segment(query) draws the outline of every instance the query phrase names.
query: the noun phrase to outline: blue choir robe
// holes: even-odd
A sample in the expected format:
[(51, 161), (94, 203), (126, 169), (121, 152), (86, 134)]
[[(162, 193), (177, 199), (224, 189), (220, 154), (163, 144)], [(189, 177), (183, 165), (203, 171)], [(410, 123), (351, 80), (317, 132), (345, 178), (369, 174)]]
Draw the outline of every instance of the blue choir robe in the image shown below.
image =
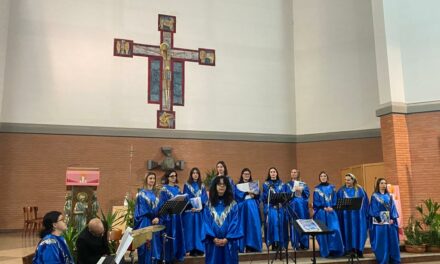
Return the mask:
[(235, 188), (235, 198), (238, 204), (239, 215), (240, 223), (240, 227), (244, 235), (239, 241), (240, 252), (244, 252), (245, 248), (247, 247), (251, 248), (255, 251), (262, 252), (262, 244), (261, 223), (259, 207), (259, 194), (254, 196), (254, 198), (252, 198), (244, 192), (241, 191), (237, 188)]
[(309, 219), (310, 217), (309, 209), (308, 205), (308, 201), (310, 194), (309, 188), (305, 182), (299, 181), (299, 186), (303, 188), (302, 193), (295, 192), (294, 186), (294, 182), (292, 181), (285, 184), (286, 192), (292, 195), (294, 199), (290, 200), (288, 209), (290, 213), (289, 215), (290, 223), (290, 237), (291, 245), (296, 247), (296, 249), (300, 248), (309, 248), (309, 235), (302, 235), (300, 238), (299, 232), (294, 228), (293, 223), (296, 219)]
[(392, 198), (388, 193), (383, 194), (375, 192), (372, 196), (369, 210), (369, 214), (372, 222), (374, 218), (379, 220), (381, 212), (389, 211), (389, 217), (395, 222), (392, 224), (371, 224), (370, 233), (370, 241), (372, 249), (379, 264), (394, 263), (401, 263), (400, 256), (398, 229), (398, 224), (397, 220), (399, 216)]
[(285, 215), (284, 208), (279, 205), (270, 204), (268, 207), (269, 190), (271, 193), (278, 193), (285, 192), (285, 188), (283, 183), (279, 180), (274, 181), (270, 180), (263, 183), (263, 194), (261, 198), (261, 202), (263, 203), (264, 223), (265, 221), (264, 229), (266, 244), (268, 247), (274, 243), (276, 243), (283, 248), (287, 248), (288, 244), (288, 229), (287, 218)]
[[(182, 219), (180, 215), (176, 214), (170, 215), (164, 215), (161, 217), (164, 225), (166, 234), (175, 239), (168, 239), (165, 245), (165, 261), (167, 262), (178, 261), (182, 262), (186, 253), (185, 246), (185, 242), (182, 223)], [(181, 194), (179, 186), (164, 185), (161, 190), (160, 195), (160, 202), (159, 209), (165, 204), (165, 202), (177, 195)]]
[(338, 218), (336, 211), (328, 212), (324, 211), (324, 207), (330, 207), (334, 208), (336, 205), (336, 195), (335, 186), (331, 184), (327, 185), (319, 185), (315, 186), (313, 198), (313, 202), (314, 214), (313, 219), (320, 221), (327, 226), (329, 230), (333, 230), (334, 232), (330, 234), (326, 235), (318, 235), (317, 240), (319, 244), (320, 249), (320, 253), (322, 257), (336, 256), (342, 256), (345, 252), (342, 239)]
[[(203, 212), (194, 212), (188, 211), (183, 214), (183, 221), (185, 242), (186, 252), (197, 250), (200, 252), (204, 252), (204, 247), (201, 236), (203, 220)], [(190, 183), (192, 184), (186, 183), (183, 189), (183, 193), (186, 194), (188, 199), (199, 197), (201, 198), (202, 205), (206, 204), (208, 199), (206, 189), (203, 183), (200, 188), (197, 182)]]
[[(156, 196), (153, 190), (143, 189), (138, 192), (136, 197), (136, 201), (134, 215), (134, 230), (139, 229), (153, 225), (152, 224), (152, 220), (158, 216), (158, 208), (159, 200)], [(161, 256), (161, 251), (162, 247), (161, 242), (161, 237), (159, 232), (154, 232), (151, 240), (146, 244), (141, 245), (137, 250), (138, 256), (138, 264), (147, 264), (154, 263), (154, 260), (159, 260)]]
[(65, 237), (48, 234), (40, 241), (37, 247), (33, 260), (32, 264), (73, 264), (74, 262), (64, 238)]
[[(205, 247), (205, 264), (212, 264), (225, 263), (232, 264), (238, 264), (238, 257), (239, 245), (238, 241), (243, 235), (239, 225), (238, 206), (234, 200), (229, 206), (226, 206), (221, 198), (217, 204), (218, 205), (213, 206), (208, 202), (207, 206), (204, 209), (204, 216), (202, 236)], [(222, 247), (216, 246), (213, 240), (215, 238), (221, 239), (226, 238), (228, 241), (226, 245)]]
[(344, 198), (362, 198), (362, 204), (360, 210), (342, 210), (338, 212), (339, 221), (343, 240), (345, 249), (347, 254), (353, 250), (358, 253), (364, 251), (365, 243), (367, 238), (368, 222), (368, 214), (369, 204), (368, 197), (366, 193), (362, 187), (358, 186), (349, 188), (343, 185), (337, 192), (337, 199)]

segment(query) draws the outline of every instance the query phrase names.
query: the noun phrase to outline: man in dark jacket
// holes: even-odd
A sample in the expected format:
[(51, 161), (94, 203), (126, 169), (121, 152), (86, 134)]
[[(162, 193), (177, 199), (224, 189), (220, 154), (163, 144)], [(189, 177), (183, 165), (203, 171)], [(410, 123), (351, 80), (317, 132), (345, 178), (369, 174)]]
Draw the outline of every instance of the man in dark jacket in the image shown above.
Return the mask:
[(103, 222), (98, 218), (92, 218), (89, 222), (87, 227), (80, 233), (76, 242), (77, 252), (78, 256), (77, 261), (78, 264), (96, 264), (102, 256), (110, 254), (108, 243), (107, 235), (107, 231), (104, 227)]

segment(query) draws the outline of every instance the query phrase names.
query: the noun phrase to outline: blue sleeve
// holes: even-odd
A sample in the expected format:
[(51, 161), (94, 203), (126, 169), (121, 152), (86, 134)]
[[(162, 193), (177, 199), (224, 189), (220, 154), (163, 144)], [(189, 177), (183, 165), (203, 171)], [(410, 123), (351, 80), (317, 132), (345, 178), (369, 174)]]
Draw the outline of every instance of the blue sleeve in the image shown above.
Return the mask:
[(310, 191), (308, 186), (305, 184), (304, 187), (302, 194), (303, 198), (307, 201), (308, 201), (310, 195)]
[(136, 225), (142, 221), (142, 219), (146, 217), (150, 219), (154, 217), (155, 213), (149, 205), (143, 196), (145, 194), (141, 193), (140, 192), (137, 196), (136, 201), (134, 215), (135, 225)]
[(380, 204), (374, 197), (374, 195), (372, 195), (371, 202), (369, 206), (369, 213), (368, 211), (369, 216), (374, 217), (379, 217), (380, 213)]
[(244, 201), (246, 194), (246, 193), (241, 191), (237, 188), (235, 188), (235, 199), (238, 203)]
[(203, 205), (205, 205), (208, 201), (208, 197), (207, 192), (203, 184), (201, 188), (202, 188), (201, 200)]
[(216, 237), (215, 236), (212, 226), (214, 221), (212, 217), (208, 206), (205, 206), (203, 210), (203, 220), (201, 236), (203, 242), (206, 242), (206, 240), (211, 240)]
[(261, 201), (263, 204), (263, 211), (264, 215), (267, 215), (268, 210), (267, 205), (268, 194), (269, 188), (266, 184), (263, 184), (263, 193), (261, 197)]
[(243, 237), (243, 232), (241, 228), (240, 227), (240, 221), (238, 213), (238, 206), (234, 205), (231, 210), (228, 216), (228, 228), (227, 232), (226, 237), (229, 240), (234, 240)]
[(332, 198), (331, 207), (336, 207), (337, 201), (336, 193), (335, 188), (335, 186), (332, 186)]
[(188, 199), (193, 198), (193, 195), (187, 186), (187, 184), (184, 184), (183, 190), (183, 194), (187, 194), (187, 199), (190, 200)]
[(322, 198), (316, 190), (315, 189), (313, 196), (313, 208), (315, 212), (325, 207), (325, 203), (324, 203)]

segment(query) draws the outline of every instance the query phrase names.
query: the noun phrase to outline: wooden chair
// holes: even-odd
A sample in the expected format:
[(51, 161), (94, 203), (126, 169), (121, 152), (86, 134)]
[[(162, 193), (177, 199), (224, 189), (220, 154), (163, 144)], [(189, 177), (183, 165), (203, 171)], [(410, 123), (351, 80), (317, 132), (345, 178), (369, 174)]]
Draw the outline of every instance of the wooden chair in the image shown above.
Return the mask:
[(37, 206), (33, 206), (33, 218), (34, 216), (32, 223), (33, 221), (33, 233), (38, 232), (42, 229), (42, 225), (43, 219), (42, 217), (38, 217), (38, 208)]
[(28, 255), (22, 257), (23, 264), (32, 264), (33, 256), (34, 258), (35, 253), (32, 253)]
[(28, 206), (24, 206), (26, 207), (23, 207), (24, 221), (23, 231), (22, 235), (26, 236), (29, 231), (30, 234), (31, 228), (32, 230), (34, 224), (33, 222), (34, 218), (33, 211), (33, 207)]

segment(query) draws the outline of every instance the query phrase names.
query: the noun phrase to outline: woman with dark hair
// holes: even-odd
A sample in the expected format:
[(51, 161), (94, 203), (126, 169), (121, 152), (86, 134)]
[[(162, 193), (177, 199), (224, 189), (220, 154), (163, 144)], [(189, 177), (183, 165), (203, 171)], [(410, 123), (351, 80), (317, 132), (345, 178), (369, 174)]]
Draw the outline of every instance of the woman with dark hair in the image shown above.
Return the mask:
[(358, 257), (362, 258), (366, 240), (367, 239), (368, 221), (368, 213), (369, 203), (367, 194), (361, 186), (357, 182), (355, 175), (349, 173), (345, 175), (345, 184), (337, 191), (337, 199), (346, 198), (362, 198), (362, 204), (360, 210), (342, 210), (338, 212), (339, 221), (343, 240), (346, 253), (356, 254)]
[[(191, 208), (191, 212), (185, 212), (183, 216), (185, 242), (186, 252), (189, 252), (191, 256), (202, 256), (204, 253), (204, 246), (202, 242), (201, 234), (203, 221), (202, 217), (203, 217), (202, 209)], [(199, 197), (202, 205), (206, 204), (208, 199), (205, 187), (203, 183), (202, 183), (200, 170), (197, 168), (192, 168), (188, 179), (183, 188), (183, 193), (186, 194), (188, 199), (193, 199)]]
[(319, 175), (320, 184), (315, 187), (313, 198), (313, 204), (314, 214), (313, 219), (318, 220), (326, 225), (328, 229), (333, 230), (333, 234), (317, 236), (320, 249), (320, 253), (322, 257), (337, 256), (341, 256), (345, 253), (337, 214), (333, 209), (336, 205), (336, 195), (335, 186), (329, 183), (329, 178), (326, 172), (322, 171)]
[(279, 178), (278, 170), (274, 167), (268, 169), (268, 174), (266, 180), (263, 185), (263, 193), (261, 201), (264, 205), (263, 209), (265, 225), (264, 228), (265, 238), (267, 247), (272, 246), (273, 250), (280, 248), (287, 248), (288, 244), (288, 228), (287, 221), (284, 210), (280, 204), (269, 203), (268, 207), (269, 192), (271, 194), (285, 192), (285, 186)]
[(394, 263), (401, 263), (399, 246), (398, 225), (397, 220), (399, 216), (395, 205), (391, 196), (387, 190), (387, 181), (383, 178), (379, 178), (376, 183), (375, 190), (372, 195), (369, 210), (369, 215), (372, 219), (372, 224), (370, 230), (370, 239), (371, 247), (379, 264)]
[[(165, 245), (165, 254), (164, 258), (166, 262), (172, 262), (177, 261), (182, 262), (186, 253), (185, 246), (185, 241), (183, 231), (181, 215), (175, 214), (170, 215), (168, 214), (162, 217), (163, 224), (165, 225), (165, 230), (166, 234), (175, 239), (168, 239)], [(181, 194), (179, 186), (178, 187), (177, 172), (174, 170), (168, 170), (164, 175), (164, 182), (165, 184), (162, 188), (160, 194), (160, 209), (165, 203), (165, 202)]]
[(290, 174), (291, 180), (286, 185), (286, 192), (290, 194), (294, 198), (290, 200), (288, 209), (290, 213), (288, 218), (290, 219), (290, 239), (292, 247), (295, 247), (295, 249), (309, 249), (309, 235), (300, 235), (298, 231), (294, 228), (293, 222), (297, 219), (309, 219), (310, 217), (308, 203), (308, 201), (310, 194), (309, 188), (305, 182), (301, 181), (299, 169), (292, 169)]
[[(261, 222), (259, 208), (259, 189), (258, 193), (250, 192), (246, 192), (240, 191), (237, 186), (235, 189), (235, 198), (238, 203), (240, 223), (240, 227), (244, 235), (242, 239), (239, 240), (240, 252), (244, 252), (246, 248), (246, 252), (262, 252), (262, 245)], [(244, 168), (241, 173), (240, 179), (238, 184), (244, 183), (248, 183), (253, 182), (251, 172), (249, 168)]]
[(224, 161), (218, 161), (216, 165), (216, 176), (225, 176), (229, 181), (232, 187), (234, 188), (234, 183), (231, 177), (229, 176), (227, 167)]
[(51, 211), (46, 214), (43, 218), (43, 229), (40, 234), (41, 239), (37, 247), (33, 260), (33, 264), (43, 264), (47, 263), (60, 264), (73, 264), (74, 261), (64, 238), (62, 234), (67, 228), (64, 218), (61, 212), (55, 211)]
[(239, 226), (238, 208), (237, 204), (234, 200), (232, 187), (228, 179), (224, 176), (219, 176), (214, 178), (210, 188), (209, 197), (209, 201), (204, 210), (204, 217), (202, 238), (205, 245), (205, 263), (210, 264), (223, 263), (234, 264), (238, 264), (238, 241), (243, 235)]
[[(156, 179), (156, 174), (153, 172), (148, 172), (144, 177), (144, 188), (139, 191), (136, 197), (136, 201), (134, 215), (134, 230), (139, 229), (153, 225), (159, 224), (158, 211), (159, 200), (155, 193)], [(161, 238), (159, 232), (154, 232), (151, 240), (148, 241), (137, 249), (138, 255), (138, 264), (149, 264), (154, 263), (154, 260), (160, 259), (161, 249)]]

